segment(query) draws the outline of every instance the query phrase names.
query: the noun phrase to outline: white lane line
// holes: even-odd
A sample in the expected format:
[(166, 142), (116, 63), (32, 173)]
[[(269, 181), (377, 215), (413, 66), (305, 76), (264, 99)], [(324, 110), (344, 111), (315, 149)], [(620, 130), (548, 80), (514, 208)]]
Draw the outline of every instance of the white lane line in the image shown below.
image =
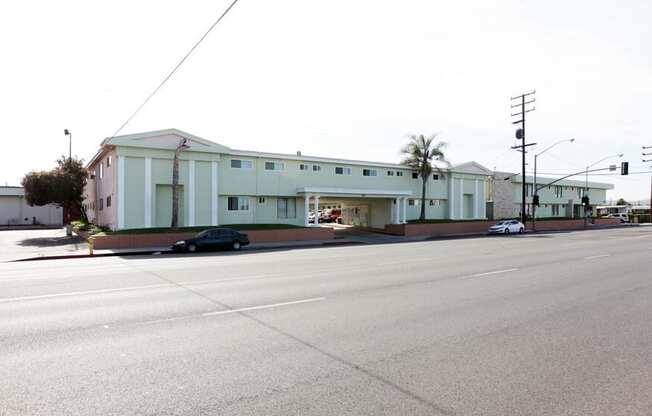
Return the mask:
[(105, 289), (81, 291), (61, 293), (40, 295), (29, 296), (10, 298), (0, 298), (0, 303), (5, 303), (19, 301), (33, 300), (63, 297), (98, 294), (107, 293), (145, 289), (169, 287), (175, 287), (175, 285), (167, 284), (157, 284), (138, 286), (119, 288)]
[(607, 257), (612, 256), (609, 254), (602, 254), (600, 255), (596, 255), (592, 256), (584, 257), (585, 260), (590, 260)]
[(497, 270), (483, 273), (479, 273), (468, 276), (462, 277), (466, 279), (471, 278), (481, 277), (500, 274), (505, 273), (507, 273), (519, 270), (518, 268), (510, 268), (512, 269)]
[(254, 310), (267, 309), (278, 307), (305, 303), (322, 301), (326, 299), (325, 297), (319, 297), (317, 298), (312, 298), (293, 301), (271, 304), (249, 307), (234, 309), (212, 312), (203, 313), (202, 316), (211, 316), (229, 314), (242, 312)]

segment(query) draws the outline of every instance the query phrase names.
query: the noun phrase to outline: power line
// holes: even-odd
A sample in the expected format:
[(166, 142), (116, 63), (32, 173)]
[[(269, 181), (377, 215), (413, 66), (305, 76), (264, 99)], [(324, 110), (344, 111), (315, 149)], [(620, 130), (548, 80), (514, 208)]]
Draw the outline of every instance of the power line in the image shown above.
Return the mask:
[[(619, 173), (591, 173), (593, 174), (589, 174), (589, 176), (624, 176)], [(568, 173), (552, 172), (536, 172), (539, 174), (557, 176), (561, 176), (568, 175)], [(652, 173), (652, 171), (641, 171), (639, 172), (629, 172), (628, 175), (639, 174), (647, 174)], [(527, 173), (533, 173), (532, 171), (528, 171)]]
[(233, 0), (220, 16), (216, 19), (208, 29), (194, 45), (190, 49), (184, 56), (163, 80), (141, 104), (114, 133), (111, 137), (115, 137), (139, 112), (153, 97), (173, 75), (188, 58), (200, 44), (235, 5), (239, 0)]

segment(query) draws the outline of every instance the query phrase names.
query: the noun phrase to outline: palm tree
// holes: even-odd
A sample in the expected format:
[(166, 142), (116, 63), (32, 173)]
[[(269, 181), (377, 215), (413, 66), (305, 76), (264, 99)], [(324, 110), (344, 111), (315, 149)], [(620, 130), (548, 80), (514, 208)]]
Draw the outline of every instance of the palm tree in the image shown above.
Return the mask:
[(179, 195), (179, 156), (181, 152), (185, 149), (189, 147), (186, 143), (188, 139), (182, 138), (179, 143), (175, 150), (173, 164), (172, 187), (172, 211), (171, 228), (176, 229), (178, 228)]
[(400, 152), (405, 156), (401, 163), (411, 168), (418, 173), (422, 180), (422, 185), (421, 206), (419, 220), (424, 222), (425, 218), (425, 208), (426, 190), (428, 179), (434, 170), (443, 175), (443, 173), (440, 168), (432, 163), (436, 161), (449, 165), (449, 163), (446, 159), (442, 149), (448, 144), (442, 141), (435, 143), (438, 136), (436, 133), (428, 137), (421, 135), (410, 135), (408, 142)]

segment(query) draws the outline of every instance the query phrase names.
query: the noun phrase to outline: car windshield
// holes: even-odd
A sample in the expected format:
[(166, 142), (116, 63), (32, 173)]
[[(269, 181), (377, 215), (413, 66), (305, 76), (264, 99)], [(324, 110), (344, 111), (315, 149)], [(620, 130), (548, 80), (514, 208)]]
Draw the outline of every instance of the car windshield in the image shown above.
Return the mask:
[(203, 238), (208, 237), (211, 232), (211, 230), (204, 230), (196, 235), (195, 238)]

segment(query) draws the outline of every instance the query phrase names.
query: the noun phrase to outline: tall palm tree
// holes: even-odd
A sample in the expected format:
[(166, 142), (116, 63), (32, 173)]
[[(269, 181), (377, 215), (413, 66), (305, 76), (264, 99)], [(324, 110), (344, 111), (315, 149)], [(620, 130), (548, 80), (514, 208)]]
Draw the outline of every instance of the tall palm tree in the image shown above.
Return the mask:
[(426, 191), (428, 179), (434, 170), (443, 175), (443, 173), (440, 168), (432, 163), (436, 161), (449, 165), (449, 164), (442, 149), (448, 144), (442, 141), (435, 142), (439, 136), (436, 133), (428, 137), (421, 135), (410, 135), (408, 142), (401, 151), (404, 157), (401, 163), (411, 168), (418, 173), (422, 180), (422, 185), (421, 206), (419, 220), (424, 222), (425, 218), (425, 207)]
[(188, 139), (182, 138), (179, 143), (175, 150), (173, 162), (172, 189), (172, 211), (171, 228), (178, 229), (179, 196), (179, 156), (182, 151), (189, 147), (186, 143)]

